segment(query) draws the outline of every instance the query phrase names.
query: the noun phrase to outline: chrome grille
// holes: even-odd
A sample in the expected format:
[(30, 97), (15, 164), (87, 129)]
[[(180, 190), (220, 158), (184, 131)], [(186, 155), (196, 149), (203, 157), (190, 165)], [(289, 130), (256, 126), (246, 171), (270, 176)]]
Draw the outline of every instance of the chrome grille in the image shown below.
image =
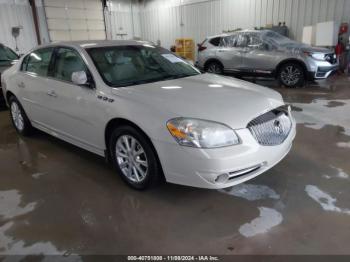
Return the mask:
[(290, 116), (290, 109), (284, 106), (268, 112), (256, 118), (250, 122), (247, 126), (253, 136), (259, 144), (269, 146), (282, 144), (289, 134), (292, 126), (292, 122)]

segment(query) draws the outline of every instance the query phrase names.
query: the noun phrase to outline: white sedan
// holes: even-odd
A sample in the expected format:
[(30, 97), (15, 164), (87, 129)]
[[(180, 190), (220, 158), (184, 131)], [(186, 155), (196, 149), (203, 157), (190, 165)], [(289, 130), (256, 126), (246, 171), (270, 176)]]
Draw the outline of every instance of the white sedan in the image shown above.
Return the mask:
[(10, 110), (14, 126), (21, 135), (29, 135), (34, 127), (75, 145), (109, 159), (125, 182), (136, 189), (143, 189), (154, 184), (164, 178), (168, 182), (197, 187), (216, 189), (230, 187), (253, 178), (274, 166), (290, 151), (295, 134), (295, 122), (292, 117), (290, 107), (285, 105), (280, 94), (269, 89), (239, 80), (211, 74), (202, 74), (190, 64), (166, 50), (143, 41), (103, 41), (99, 42), (75, 42), (55, 43), (39, 47), (22, 57), (20, 61), (2, 75), (3, 92)]

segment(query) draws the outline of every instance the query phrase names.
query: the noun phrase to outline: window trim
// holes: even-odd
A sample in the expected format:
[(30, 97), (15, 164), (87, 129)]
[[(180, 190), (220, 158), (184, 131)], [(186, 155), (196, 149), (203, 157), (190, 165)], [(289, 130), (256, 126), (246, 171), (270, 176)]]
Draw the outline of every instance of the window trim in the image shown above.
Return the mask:
[[(55, 68), (55, 64), (57, 56), (57, 52), (59, 48), (64, 48), (69, 49), (77, 53), (78, 55), (82, 60), (85, 66), (86, 66), (88, 79), (92, 80), (91, 82), (88, 86), (92, 89), (96, 89), (96, 83), (93, 75), (87, 64), (83, 58), (78, 50), (72, 47), (68, 46), (60, 45), (56, 45), (58, 46), (48, 46), (36, 49), (32, 51), (23, 58), (20, 68), (20, 72), (32, 76), (41, 77), (47, 79), (58, 81), (76, 86), (80, 86), (75, 84), (71, 81), (67, 81), (53, 77), (53, 75)], [(41, 76), (34, 72), (31, 72), (27, 71), (27, 68), (28, 64), (27, 64), (30, 54), (37, 51), (46, 49), (48, 48), (53, 48), (53, 52), (51, 56), (47, 74), (46, 76)]]

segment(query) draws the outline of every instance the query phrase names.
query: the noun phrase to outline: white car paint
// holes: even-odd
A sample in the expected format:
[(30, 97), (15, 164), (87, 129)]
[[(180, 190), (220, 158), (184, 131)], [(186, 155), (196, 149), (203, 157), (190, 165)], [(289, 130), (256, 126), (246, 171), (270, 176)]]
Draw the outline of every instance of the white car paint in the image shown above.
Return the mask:
[[(267, 88), (232, 78), (209, 74), (204, 74), (178, 79), (126, 87), (112, 88), (104, 82), (84, 47), (91, 46), (96, 47), (126, 45), (144, 45), (143, 41), (104, 41), (95, 43), (87, 42), (54, 43), (48, 46), (68, 46), (78, 51), (92, 74), (95, 84), (94, 89), (76, 85), (51, 78), (34, 75), (20, 70), (23, 58), (3, 75), (4, 93), (10, 92), (14, 94), (22, 105), (34, 127), (91, 152), (104, 156), (106, 151), (105, 130), (110, 121), (117, 118), (128, 119), (145, 132), (153, 144), (159, 157), (167, 182), (197, 187), (216, 189), (229, 187), (249, 180), (268, 170), (279, 162), (290, 150), (295, 134), (295, 122), (291, 115), (292, 128), (283, 143), (273, 146), (262, 146), (255, 139), (247, 127), (248, 123), (255, 118), (285, 104), (280, 94)], [(220, 122), (235, 130), (241, 141), (239, 145), (210, 149), (191, 148), (179, 145), (169, 132), (166, 126), (167, 121), (177, 117), (196, 118)], [(223, 184), (214, 182), (218, 175), (251, 167), (259, 165), (258, 169), (246, 175), (230, 180)], [(101, 96), (114, 101), (108, 102), (96, 98)]]

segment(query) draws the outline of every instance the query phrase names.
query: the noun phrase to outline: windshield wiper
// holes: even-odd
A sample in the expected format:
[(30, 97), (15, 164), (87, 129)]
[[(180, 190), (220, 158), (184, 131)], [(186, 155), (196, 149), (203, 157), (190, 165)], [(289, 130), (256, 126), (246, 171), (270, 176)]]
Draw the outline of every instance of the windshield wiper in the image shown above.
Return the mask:
[(150, 83), (154, 82), (171, 80), (176, 79), (193, 76), (197, 74), (188, 75), (186, 74), (180, 74), (178, 75), (171, 75), (159, 77), (158, 78), (148, 79), (133, 81), (117, 84), (112, 85), (112, 87), (116, 88), (121, 87), (127, 87), (133, 85), (137, 85)]
[(158, 81), (158, 79), (150, 79), (148, 80), (141, 80), (133, 81), (117, 84), (112, 85), (112, 86), (117, 88), (118, 87), (125, 87), (133, 85), (137, 85), (144, 84), (152, 82)]
[(181, 74), (177, 75), (170, 75), (162, 78), (162, 80), (170, 80), (183, 78), (198, 75), (196, 74)]

